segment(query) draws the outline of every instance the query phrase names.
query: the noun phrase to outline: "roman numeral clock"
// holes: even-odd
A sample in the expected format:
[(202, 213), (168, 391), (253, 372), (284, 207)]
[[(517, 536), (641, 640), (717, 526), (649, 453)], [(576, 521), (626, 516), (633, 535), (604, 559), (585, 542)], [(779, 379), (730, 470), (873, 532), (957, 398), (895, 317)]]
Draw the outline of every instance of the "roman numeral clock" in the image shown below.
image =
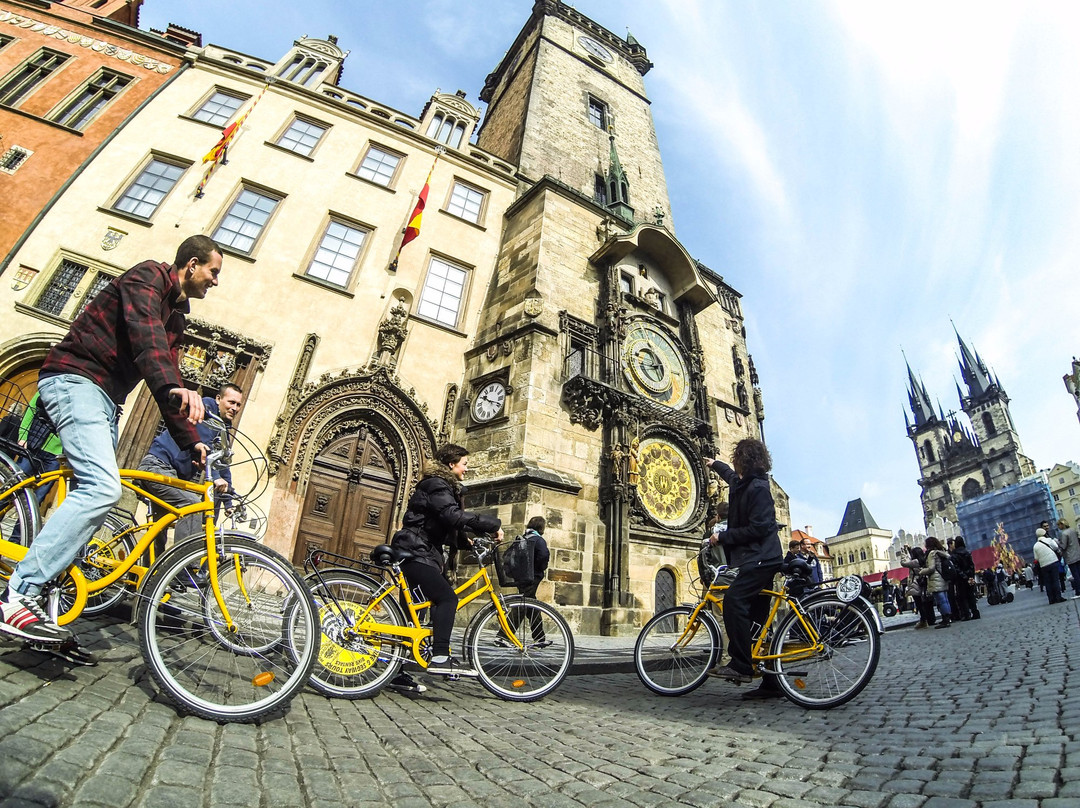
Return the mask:
[[(686, 361), (679, 346), (664, 330), (650, 322), (640, 321), (630, 325), (622, 348), (623, 374), (632, 389), (660, 405), (674, 409), (682, 409), (689, 400), (689, 379)], [(697, 499), (696, 476), (685, 453), (675, 444), (659, 435), (646, 437), (636, 448), (636, 461), (638, 465), (638, 498), (649, 515), (664, 527), (681, 527), (692, 517)]]

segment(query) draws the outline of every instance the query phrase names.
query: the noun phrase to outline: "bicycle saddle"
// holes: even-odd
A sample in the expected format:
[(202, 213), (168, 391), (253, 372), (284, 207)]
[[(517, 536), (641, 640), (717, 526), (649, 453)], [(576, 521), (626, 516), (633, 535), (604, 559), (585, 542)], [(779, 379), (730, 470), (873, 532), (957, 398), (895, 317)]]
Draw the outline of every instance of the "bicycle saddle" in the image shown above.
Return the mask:
[(806, 560), (799, 557), (796, 557), (783, 563), (780, 569), (781, 574), (789, 576), (801, 577), (809, 579), (811, 575), (810, 565)]
[(372, 560), (376, 565), (383, 566), (390, 566), (394, 563), (401, 563), (409, 560), (413, 558), (412, 554), (392, 547), (386, 544), (380, 544), (373, 549), (371, 553)]

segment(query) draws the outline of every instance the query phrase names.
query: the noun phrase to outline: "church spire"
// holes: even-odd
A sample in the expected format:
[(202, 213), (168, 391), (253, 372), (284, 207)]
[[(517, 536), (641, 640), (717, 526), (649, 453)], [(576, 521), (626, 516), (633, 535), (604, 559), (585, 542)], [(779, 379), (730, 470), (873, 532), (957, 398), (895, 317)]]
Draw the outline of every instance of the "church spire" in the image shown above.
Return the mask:
[(634, 211), (629, 202), (629, 183), (618, 156), (615, 144), (614, 116), (610, 117), (608, 128), (610, 145), (609, 166), (607, 177), (608, 193), (608, 209), (621, 218), (633, 222)]
[(909, 401), (914, 419), (914, 428), (918, 429), (934, 421), (936, 417), (925, 386), (916, 378), (905, 356), (905, 361), (909, 379)]
[(959, 334), (954, 325), (954, 329), (960, 346), (960, 367), (963, 380), (968, 389), (970, 398), (977, 399), (988, 393), (994, 383), (991, 379), (989, 371), (977, 353), (970, 349)]

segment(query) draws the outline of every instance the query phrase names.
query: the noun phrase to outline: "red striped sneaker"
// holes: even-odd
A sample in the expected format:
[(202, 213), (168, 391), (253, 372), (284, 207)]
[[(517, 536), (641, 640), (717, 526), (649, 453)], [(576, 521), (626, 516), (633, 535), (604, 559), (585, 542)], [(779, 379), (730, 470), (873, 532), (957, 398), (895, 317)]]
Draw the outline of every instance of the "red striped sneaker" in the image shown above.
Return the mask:
[(70, 632), (50, 621), (46, 613), (42, 610), (35, 597), (8, 590), (0, 601), (0, 631), (27, 640), (40, 643), (62, 643), (70, 637)]

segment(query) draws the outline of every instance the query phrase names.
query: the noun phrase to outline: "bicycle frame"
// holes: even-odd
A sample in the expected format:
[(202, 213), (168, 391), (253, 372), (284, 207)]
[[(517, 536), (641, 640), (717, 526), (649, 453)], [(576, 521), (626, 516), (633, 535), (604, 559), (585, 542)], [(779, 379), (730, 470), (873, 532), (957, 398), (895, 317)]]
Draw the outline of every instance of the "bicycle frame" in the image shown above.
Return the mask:
[[(235, 626), (221, 592), (218, 576), (217, 538), (213, 513), (215, 504), (211, 494), (213, 487), (212, 482), (196, 483), (136, 469), (120, 469), (121, 486), (148, 500), (166, 513), (152, 522), (126, 558), (118, 559), (98, 557), (91, 562), (102, 568), (113, 567), (112, 572), (99, 579), (88, 581), (76, 567), (69, 568), (68, 573), (76, 583), (75, 604), (62, 615), (57, 616), (59, 624), (64, 625), (75, 619), (85, 606), (87, 595), (105, 589), (129, 573), (134, 574), (140, 585), (150, 568), (136, 563), (148, 550), (152, 559), (154, 539), (177, 520), (187, 516), (205, 514), (205, 536), (210, 585), (228, 630), (234, 630)], [(0, 500), (25, 488), (56, 482), (58, 501), (62, 502), (67, 493), (68, 479), (74, 472), (69, 468), (61, 469), (32, 477), (28, 477), (0, 492)], [(156, 497), (137, 485), (135, 481), (155, 482), (202, 495), (202, 500), (179, 509)], [(25, 557), (28, 548), (0, 538), (0, 557), (17, 561)]]

